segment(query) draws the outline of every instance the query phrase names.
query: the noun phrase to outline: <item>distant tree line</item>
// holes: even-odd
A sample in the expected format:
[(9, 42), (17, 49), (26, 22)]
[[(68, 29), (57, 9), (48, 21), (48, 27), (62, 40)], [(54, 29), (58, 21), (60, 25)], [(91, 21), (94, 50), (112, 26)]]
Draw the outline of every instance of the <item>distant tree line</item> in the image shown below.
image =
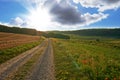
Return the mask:
[(51, 32), (47, 32), (49, 33), (42, 33), (43, 36), (49, 38), (55, 38), (66, 39), (70, 39), (70, 36), (62, 34)]
[(95, 36), (108, 37), (120, 38), (120, 28), (116, 28), (118, 29), (89, 29), (83, 30), (69, 31), (62, 31), (62, 33), (71, 34), (73, 34), (83, 36)]
[(25, 28), (13, 27), (9, 27), (4, 25), (0, 25), (0, 32), (4, 32), (13, 33), (23, 34), (34, 35), (40, 35), (41, 33), (41, 32), (34, 29)]
[(53, 32), (46, 32), (38, 31), (35, 29), (24, 28), (14, 27), (9, 27), (4, 25), (0, 25), (0, 32), (4, 32), (13, 33), (22, 34), (35, 35), (41, 36), (41, 35), (47, 38), (59, 38), (66, 39), (70, 39), (70, 37), (66, 35), (62, 34), (58, 34)]

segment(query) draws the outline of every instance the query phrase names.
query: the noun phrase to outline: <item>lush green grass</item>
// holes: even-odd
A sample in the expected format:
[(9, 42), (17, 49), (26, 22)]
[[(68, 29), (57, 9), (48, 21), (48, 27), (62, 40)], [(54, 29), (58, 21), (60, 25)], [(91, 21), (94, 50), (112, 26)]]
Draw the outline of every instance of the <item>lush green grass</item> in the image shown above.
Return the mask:
[(120, 28), (115, 28), (117, 29), (85, 29), (81, 30), (69, 31), (59, 31), (59, 33), (72, 34), (82, 36), (96, 36), (103, 37), (112, 38), (116, 38), (120, 39)]
[(40, 41), (29, 43), (19, 46), (8, 49), (2, 50), (0, 50), (0, 64), (3, 63), (8, 60), (22, 53), (23, 52), (24, 52), (40, 44), (43, 40), (42, 38)]
[(120, 79), (120, 44), (120, 40), (107, 40), (103, 39), (105, 40), (85, 39), (84, 40), (78, 39), (74, 39), (72, 40), (53, 40), (54, 42), (54, 48), (55, 62), (55, 66), (56, 76), (57, 80), (105, 80), (103, 79), (110, 80), (116, 80)]

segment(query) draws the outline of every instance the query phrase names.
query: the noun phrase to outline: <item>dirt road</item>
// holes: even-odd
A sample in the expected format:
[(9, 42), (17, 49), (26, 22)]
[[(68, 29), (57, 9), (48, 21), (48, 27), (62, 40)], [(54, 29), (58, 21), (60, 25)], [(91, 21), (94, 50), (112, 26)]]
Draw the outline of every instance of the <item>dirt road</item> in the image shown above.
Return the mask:
[(19, 67), (20, 67), (26, 63), (30, 58), (38, 52), (44, 47), (45, 48), (43, 53), (42, 53), (40, 57), (34, 66), (33, 70), (31, 70), (31, 74), (25, 78), (27, 79), (25, 80), (55, 80), (54, 73), (54, 62), (53, 62), (54, 60), (53, 55), (53, 51), (51, 43), (52, 42), (48, 39), (49, 40), (46, 40), (40, 45), (30, 50), (25, 52), (18, 56), (8, 61), (7, 62), (0, 65), (0, 80), (3, 80), (7, 77), (12, 73), (13, 73), (19, 69)]
[(32, 73), (31, 72), (31, 76), (26, 79), (28, 80), (55, 80), (54, 71), (54, 61), (53, 63), (54, 60), (53, 55), (53, 51), (52, 44), (50, 40), (48, 40), (48, 46), (47, 47), (41, 56), (34, 69)]

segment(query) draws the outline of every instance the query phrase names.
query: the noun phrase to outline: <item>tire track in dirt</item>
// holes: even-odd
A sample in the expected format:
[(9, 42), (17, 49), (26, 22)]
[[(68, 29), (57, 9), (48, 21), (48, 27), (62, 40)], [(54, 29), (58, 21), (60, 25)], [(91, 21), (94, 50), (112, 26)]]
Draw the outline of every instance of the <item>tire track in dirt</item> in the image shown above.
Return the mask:
[(26, 80), (55, 80), (54, 71), (54, 60), (53, 51), (52, 44), (50, 39), (48, 39), (48, 45), (43, 53), (40, 58), (36, 65), (31, 74)]
[(46, 45), (46, 41), (48, 40), (45, 40), (45, 41), (41, 43), (42, 44), (32, 49), (27, 51), (16, 57), (15, 57), (12, 59), (0, 65), (0, 80), (4, 80), (7, 76), (16, 70), (21, 66), (26, 63), (29, 59), (39, 51), (42, 47)]

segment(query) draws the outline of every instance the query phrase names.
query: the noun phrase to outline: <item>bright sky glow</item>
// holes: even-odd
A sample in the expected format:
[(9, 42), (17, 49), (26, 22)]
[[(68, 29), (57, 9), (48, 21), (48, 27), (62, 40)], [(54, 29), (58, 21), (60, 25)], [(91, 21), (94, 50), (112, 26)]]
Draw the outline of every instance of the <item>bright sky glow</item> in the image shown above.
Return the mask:
[(27, 15), (26, 16), (27, 20), (28, 18), (29, 25), (34, 26), (38, 29), (40, 29), (46, 27), (50, 24), (51, 24), (51, 18), (49, 14), (48, 13), (47, 9), (44, 8), (40, 6), (38, 7), (36, 8), (38, 9), (31, 10), (29, 14)]
[(0, 24), (8, 25), (11, 26), (15, 26), (31, 28), (44, 31), (49, 30), (77, 30), (81, 29), (98, 28), (120, 28), (120, 23), (119, 21), (120, 17), (119, 12), (120, 14), (120, 0), (99, 0), (101, 1), (94, 0), (88, 1), (90, 0), (0, 0)]

